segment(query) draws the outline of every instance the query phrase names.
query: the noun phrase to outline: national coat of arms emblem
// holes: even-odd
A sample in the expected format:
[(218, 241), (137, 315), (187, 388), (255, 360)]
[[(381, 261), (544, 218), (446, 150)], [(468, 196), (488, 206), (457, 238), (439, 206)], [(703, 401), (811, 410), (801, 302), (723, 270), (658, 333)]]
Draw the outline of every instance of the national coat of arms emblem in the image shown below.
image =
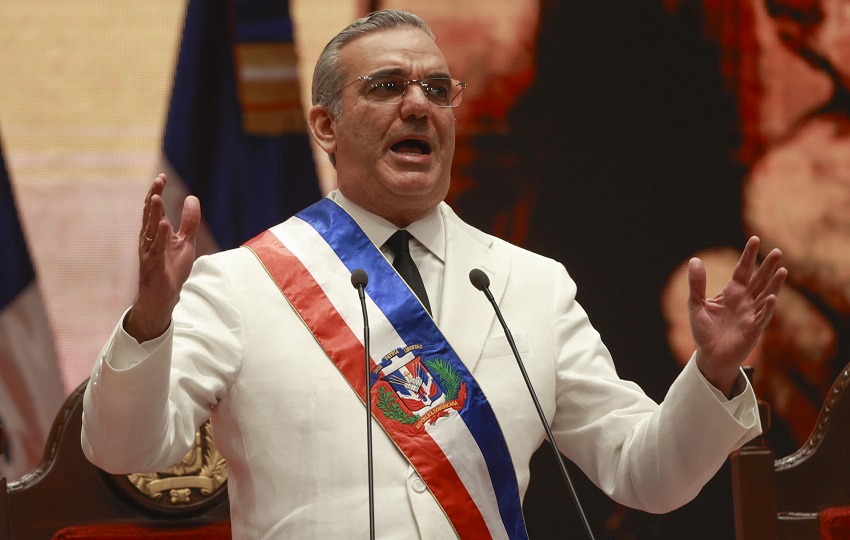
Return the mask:
[(463, 407), (466, 396), (466, 386), (459, 371), (446, 360), (438, 357), (428, 357), (426, 348), (421, 343), (394, 350), (387, 354), (372, 372), (373, 393), (377, 394), (377, 406), (387, 418), (420, 429), (427, 423), (432, 423), (452, 410), (458, 410)]

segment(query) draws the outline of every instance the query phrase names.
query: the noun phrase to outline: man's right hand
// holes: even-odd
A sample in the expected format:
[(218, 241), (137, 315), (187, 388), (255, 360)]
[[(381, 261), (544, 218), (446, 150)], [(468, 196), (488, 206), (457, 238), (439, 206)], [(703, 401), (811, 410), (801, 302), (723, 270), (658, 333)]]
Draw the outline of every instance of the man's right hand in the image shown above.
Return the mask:
[(201, 215), (200, 204), (196, 197), (188, 196), (184, 202), (179, 230), (175, 232), (166, 214), (162, 194), (167, 181), (166, 175), (160, 174), (154, 181), (146, 197), (139, 240), (139, 288), (129, 315), (124, 324), (125, 331), (140, 343), (161, 336), (169, 326), (172, 312), (178, 300), (181, 289), (189, 275), (195, 258), (195, 241)]

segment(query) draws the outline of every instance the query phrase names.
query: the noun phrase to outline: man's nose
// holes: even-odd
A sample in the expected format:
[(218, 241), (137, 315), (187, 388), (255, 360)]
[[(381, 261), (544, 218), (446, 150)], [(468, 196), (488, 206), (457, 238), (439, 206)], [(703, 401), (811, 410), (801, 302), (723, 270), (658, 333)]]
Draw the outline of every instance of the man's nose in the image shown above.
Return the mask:
[(407, 117), (412, 115), (418, 117), (423, 117), (430, 111), (431, 103), (427, 97), (424, 90), (418, 82), (411, 82), (407, 87), (406, 91), (402, 97), (401, 110), (402, 116)]

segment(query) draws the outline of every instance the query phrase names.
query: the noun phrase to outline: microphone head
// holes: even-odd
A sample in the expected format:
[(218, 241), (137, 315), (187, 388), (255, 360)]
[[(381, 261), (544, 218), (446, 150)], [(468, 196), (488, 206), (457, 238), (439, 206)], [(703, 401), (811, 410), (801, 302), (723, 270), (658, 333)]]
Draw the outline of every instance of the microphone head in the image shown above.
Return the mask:
[(481, 270), (477, 268), (473, 268), (469, 274), (469, 278), (473, 286), (482, 291), (490, 286), (490, 282), (489, 277)]
[(351, 282), (353, 287), (357, 288), (361, 287), (361, 286), (365, 288), (368, 283), (368, 275), (363, 269), (359, 268), (353, 271), (351, 277)]

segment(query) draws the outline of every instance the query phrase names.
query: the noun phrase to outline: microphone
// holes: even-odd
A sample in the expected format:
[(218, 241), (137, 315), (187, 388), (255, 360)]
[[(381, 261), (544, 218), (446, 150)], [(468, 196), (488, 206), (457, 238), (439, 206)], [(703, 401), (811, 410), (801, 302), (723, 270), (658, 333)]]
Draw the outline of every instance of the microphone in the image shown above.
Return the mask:
[(364, 300), (364, 290), (368, 283), (368, 275), (363, 269), (359, 268), (353, 271), (351, 275), (351, 283), (354, 288), (358, 289), (360, 298)]
[(490, 282), (489, 277), (481, 269), (475, 268), (470, 271), (469, 276), (470, 281), (475, 288), (483, 292), (492, 305), (505, 334), (541, 421), (558, 463), (562, 475), (568, 488), (585, 530), (589, 539), (594, 540), (593, 534), (565, 465), (563, 458), (546, 419), (523, 363), (512, 336), (497, 304), (489, 288)]
[(365, 373), (366, 395), (365, 393), (367, 414), (366, 418), (367, 452), (368, 472), (368, 490), (369, 512), (370, 539), (375, 540), (374, 489), (372, 439), (372, 415), (371, 396), (370, 339), (368, 317), (365, 299), (365, 288), (368, 283), (368, 275), (363, 269), (359, 268), (352, 271), (351, 280), (352, 286), (357, 289), (361, 305), (364, 324)]

